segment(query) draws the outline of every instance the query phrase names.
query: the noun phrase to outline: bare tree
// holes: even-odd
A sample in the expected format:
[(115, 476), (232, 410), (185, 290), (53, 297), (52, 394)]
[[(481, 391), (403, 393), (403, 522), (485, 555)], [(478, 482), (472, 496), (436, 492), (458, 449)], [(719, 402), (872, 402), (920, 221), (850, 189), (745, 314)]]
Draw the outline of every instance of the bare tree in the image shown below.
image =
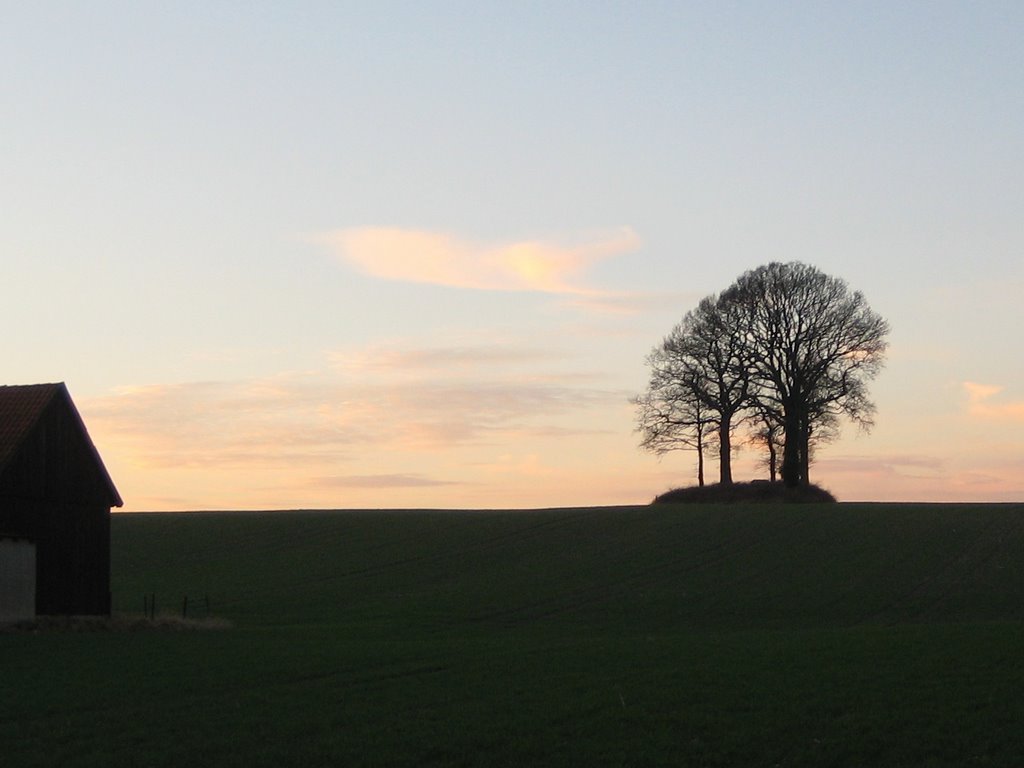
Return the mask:
[(813, 434), (824, 440), (835, 429), (838, 417), (843, 415), (869, 429), (874, 408), (867, 396), (867, 382), (880, 372), (887, 346), (885, 337), (889, 330), (887, 322), (869, 308), (861, 292), (850, 292), (845, 281), (827, 275), (811, 266), (795, 262), (769, 264), (743, 274), (722, 296), (731, 305), (742, 308), (743, 343), (759, 405), (780, 419), (785, 437), (781, 476), (789, 487), (808, 483)]
[(660, 455), (670, 451), (691, 449), (697, 452), (697, 471), (698, 485), (705, 485), (705, 453), (714, 424), (709, 411), (696, 391), (697, 374), (682, 361), (665, 352), (664, 347), (653, 349), (647, 359), (651, 372), (648, 391), (633, 400), (638, 407), (637, 430), (642, 434), (641, 447)]
[(639, 407), (638, 424), (642, 447), (659, 453), (680, 448), (694, 448), (698, 451), (699, 483), (703, 484), (704, 450), (711, 441), (718, 444), (721, 483), (731, 483), (732, 432), (740, 422), (751, 425), (751, 439), (767, 447), (770, 475), (775, 480), (778, 450), (782, 450), (781, 477), (789, 487), (809, 483), (809, 471), (814, 448), (837, 437), (841, 417), (847, 417), (867, 430), (871, 426), (875, 407), (868, 397), (867, 384), (882, 368), (889, 324), (869, 308), (861, 292), (851, 292), (845, 282), (799, 262), (771, 263), (745, 273), (722, 294), (703, 299), (647, 357), (652, 372), (648, 392), (634, 400)]
[(719, 479), (722, 484), (731, 484), (732, 435), (737, 423), (737, 417), (750, 403), (750, 376), (741, 335), (737, 333), (736, 325), (742, 318), (741, 307), (713, 296), (703, 299), (696, 309), (688, 313), (647, 359), (652, 371), (650, 385), (646, 394), (636, 400), (641, 406), (638, 429), (643, 434), (642, 447), (659, 452), (677, 447), (692, 447), (695, 434), (700, 436), (699, 461), (703, 477), (703, 437), (706, 430), (714, 430), (719, 456)]

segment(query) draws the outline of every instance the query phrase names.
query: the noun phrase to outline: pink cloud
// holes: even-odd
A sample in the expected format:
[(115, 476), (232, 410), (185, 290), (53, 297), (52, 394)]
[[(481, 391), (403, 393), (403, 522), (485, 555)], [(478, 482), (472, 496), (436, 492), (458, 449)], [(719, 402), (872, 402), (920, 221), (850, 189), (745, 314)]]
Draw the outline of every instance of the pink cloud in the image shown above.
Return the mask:
[(580, 295), (600, 295), (604, 292), (587, 286), (583, 281), (587, 271), (597, 261), (637, 249), (641, 240), (629, 227), (590, 238), (579, 244), (564, 244), (533, 240), (499, 244), (476, 244), (445, 233), (394, 228), (356, 228), (326, 234), (315, 239), (333, 246), (343, 261), (364, 273), (381, 279), (424, 283), (479, 290), (528, 291)]
[(352, 350), (341, 350), (329, 355), (331, 365), (339, 371), (358, 372), (363, 375), (439, 375), (470, 374), (480, 369), (493, 371), (497, 368), (507, 370), (521, 364), (536, 364), (564, 359), (564, 355), (549, 350), (511, 345), (498, 340), (491, 340), (485, 343), (460, 343), (437, 346), (413, 346), (406, 343), (394, 343), (371, 345)]
[(932, 477), (943, 471), (945, 462), (939, 458), (928, 456), (908, 455), (851, 456), (825, 457), (815, 462), (815, 469), (831, 474), (847, 474), (863, 476), (896, 475)]
[(1005, 389), (1001, 386), (965, 381), (962, 386), (967, 395), (967, 408), (968, 414), (974, 417), (990, 420), (1020, 422), (1024, 423), (1024, 401), (1018, 400), (1007, 401), (998, 399)]
[(561, 420), (589, 409), (605, 409), (626, 401), (627, 392), (595, 386), (595, 382), (575, 375), (511, 374), (507, 366), (546, 359), (545, 353), (519, 347), (482, 347), (424, 348), (396, 345), (384, 349), (354, 350), (321, 372), (294, 373), (249, 380), (126, 387), (81, 404), (95, 437), (111, 444), (135, 466), (151, 468), (254, 468), (291, 470), (356, 461), (375, 452), (421, 452), (467, 445), (491, 445), (532, 435), (550, 438), (577, 436), (582, 428), (569, 428)]
[(316, 478), (312, 481), (313, 485), (341, 488), (378, 489), (403, 488), (419, 488), (441, 486), (464, 485), (462, 482), (438, 480), (417, 474), (395, 474), (349, 475)]

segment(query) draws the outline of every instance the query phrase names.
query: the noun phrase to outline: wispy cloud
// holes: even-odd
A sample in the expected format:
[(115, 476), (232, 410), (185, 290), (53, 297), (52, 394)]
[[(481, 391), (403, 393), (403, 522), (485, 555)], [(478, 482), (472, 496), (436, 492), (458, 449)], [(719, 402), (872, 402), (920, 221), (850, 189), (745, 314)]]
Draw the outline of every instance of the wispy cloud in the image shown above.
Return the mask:
[(915, 455), (891, 455), (863, 456), (852, 455), (821, 458), (816, 464), (820, 470), (829, 474), (851, 474), (860, 476), (901, 475), (920, 477), (933, 477), (944, 472), (945, 462), (938, 457)]
[(415, 474), (374, 474), (370, 475), (346, 475), (314, 478), (313, 482), (317, 485), (339, 488), (379, 489), (400, 488), (417, 488), (460, 485), (465, 483), (453, 481), (439, 480)]
[(631, 315), (650, 312), (663, 312), (668, 311), (677, 312), (681, 315), (685, 310), (697, 304), (702, 297), (700, 293), (668, 292), (630, 292), (610, 293), (606, 294), (570, 296), (563, 303), (594, 313), (614, 315)]
[(967, 412), (973, 417), (990, 420), (1017, 422), (1024, 422), (1024, 401), (999, 399), (999, 396), (1005, 391), (1005, 387), (965, 381), (962, 386), (967, 396)]
[(382, 279), (423, 283), (478, 290), (529, 291), (562, 294), (599, 296), (605, 293), (585, 283), (587, 269), (600, 260), (635, 250), (641, 245), (638, 235), (628, 227), (590, 237), (576, 243), (564, 243), (536, 240), (494, 244), (474, 243), (449, 234), (418, 230), (367, 227), (330, 232), (313, 239), (332, 246), (343, 261), (364, 273)]
[(473, 374), (483, 370), (493, 371), (497, 369), (504, 371), (523, 364), (533, 365), (564, 359), (564, 355), (548, 350), (492, 340), (488, 342), (455, 343), (446, 345), (418, 346), (403, 342), (372, 344), (349, 350), (341, 350), (330, 353), (329, 362), (334, 369), (348, 373), (406, 375), (441, 375), (450, 377), (461, 374)]
[(1024, 460), (1018, 448), (1009, 448), (1002, 453), (991, 446), (968, 443), (954, 449), (938, 444), (932, 446), (933, 454), (907, 453), (862, 454), (825, 456), (816, 462), (812, 473), (818, 482), (845, 501), (886, 499), (928, 502), (1019, 501), (1024, 493), (1022, 486), (1022, 471)]
[(147, 467), (246, 468), (300, 466), (325, 459), (342, 460), (371, 438), (366, 425), (373, 417), (357, 404), (339, 417), (334, 411), (345, 404), (344, 398), (332, 398), (323, 386), (296, 375), (243, 381), (207, 382), (121, 387), (109, 395), (86, 400), (81, 406), (88, 413), (90, 428), (123, 445), (133, 464)]
[(336, 356), (324, 370), (238, 381), (200, 382), (123, 388), (83, 403), (91, 428), (122, 445), (134, 464), (150, 467), (255, 467), (291, 469), (357, 461), (379, 452), (430, 451), (468, 445), (498, 444), (530, 434), (552, 437), (576, 435), (592, 426), (574, 427), (563, 423), (563, 419), (589, 408), (606, 408), (626, 400), (626, 394), (574, 374), (560, 375), (555, 372), (512, 375), (496, 362), (513, 363), (547, 357), (533, 349), (422, 348), (394, 346), (349, 352), (349, 359), (361, 361), (359, 367), (343, 364)]

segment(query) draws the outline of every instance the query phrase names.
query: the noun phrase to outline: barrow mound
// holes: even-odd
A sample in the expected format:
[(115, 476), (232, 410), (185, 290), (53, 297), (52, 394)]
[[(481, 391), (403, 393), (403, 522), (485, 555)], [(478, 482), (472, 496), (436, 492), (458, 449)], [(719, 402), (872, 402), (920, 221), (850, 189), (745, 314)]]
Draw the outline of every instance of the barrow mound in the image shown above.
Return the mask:
[(832, 494), (818, 486), (812, 484), (791, 489), (780, 482), (754, 481), (745, 483), (734, 483), (729, 485), (715, 484), (680, 488), (671, 490), (656, 497), (652, 503), (656, 504), (673, 503), (836, 503), (836, 499)]

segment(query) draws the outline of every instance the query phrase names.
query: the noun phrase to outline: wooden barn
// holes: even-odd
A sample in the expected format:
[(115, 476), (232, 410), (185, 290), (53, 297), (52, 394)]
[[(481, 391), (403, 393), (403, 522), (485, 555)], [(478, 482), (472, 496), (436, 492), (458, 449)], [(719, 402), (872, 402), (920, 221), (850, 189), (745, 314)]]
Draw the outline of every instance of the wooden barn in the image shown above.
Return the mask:
[[(0, 551), (10, 562), (0, 570), (12, 582), (24, 585), (25, 542), (34, 548), (35, 613), (42, 615), (101, 615), (110, 614), (110, 509), (123, 505), (64, 383), (18, 386), (0, 386), (0, 532), (7, 543)], [(18, 596), (9, 598), (17, 604)]]

